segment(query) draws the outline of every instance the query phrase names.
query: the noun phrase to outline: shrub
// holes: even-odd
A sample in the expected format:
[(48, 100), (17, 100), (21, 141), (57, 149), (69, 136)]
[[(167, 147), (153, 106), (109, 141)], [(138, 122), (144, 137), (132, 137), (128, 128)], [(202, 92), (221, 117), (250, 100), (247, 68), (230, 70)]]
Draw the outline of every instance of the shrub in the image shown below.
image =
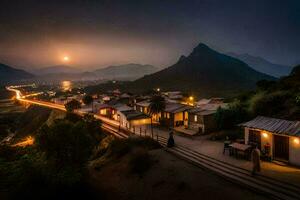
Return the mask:
[(215, 116), (214, 116), (219, 130), (232, 128), (239, 123), (240, 123), (246, 120), (249, 116), (247, 111), (241, 103), (240, 101), (234, 101), (233, 103), (229, 104), (229, 107), (227, 108), (218, 108), (216, 113)]
[(92, 139), (88, 133), (87, 128), (83, 122), (72, 123), (64, 120), (60, 121), (57, 121), (50, 127), (46, 125), (41, 128), (37, 136), (36, 141), (38, 149), (45, 153), (48, 159), (50, 159), (54, 161), (58, 167), (69, 165), (74, 166), (82, 166), (89, 156), (93, 147), (92, 144)]

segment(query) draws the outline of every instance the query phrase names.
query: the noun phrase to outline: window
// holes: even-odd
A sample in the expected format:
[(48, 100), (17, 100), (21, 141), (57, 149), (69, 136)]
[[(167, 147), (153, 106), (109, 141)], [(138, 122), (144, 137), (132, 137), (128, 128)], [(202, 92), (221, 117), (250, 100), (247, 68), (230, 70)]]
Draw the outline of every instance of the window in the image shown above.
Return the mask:
[(101, 109), (100, 112), (101, 115), (106, 115), (106, 109)]
[(194, 122), (197, 122), (198, 120), (198, 119), (197, 115), (194, 115)]
[(168, 120), (170, 117), (170, 113), (166, 113), (167, 117)]
[(143, 108), (141, 106), (140, 108), (140, 112), (143, 112)]

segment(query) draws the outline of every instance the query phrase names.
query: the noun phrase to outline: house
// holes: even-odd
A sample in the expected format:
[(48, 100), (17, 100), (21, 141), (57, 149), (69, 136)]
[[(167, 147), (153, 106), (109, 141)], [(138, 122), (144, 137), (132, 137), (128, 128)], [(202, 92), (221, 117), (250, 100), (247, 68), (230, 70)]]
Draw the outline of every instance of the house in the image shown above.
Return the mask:
[(98, 103), (94, 103), (93, 108), (93, 110), (95, 113), (108, 118), (112, 118), (115, 112), (114, 108), (111, 105)]
[(163, 121), (167, 126), (171, 127), (186, 126), (187, 128), (188, 124), (188, 114), (187, 110), (188, 110), (194, 107), (178, 103), (166, 103), (166, 107), (164, 111), (164, 112), (161, 113), (161, 121)]
[(267, 152), (273, 160), (277, 160), (287, 162), (294, 165), (300, 166), (300, 121), (291, 121), (280, 119), (273, 118), (267, 117), (259, 116), (254, 119), (250, 121), (240, 124), (240, 126), (244, 127), (244, 135), (246, 144), (257, 144), (259, 149), (263, 152)]
[(216, 130), (217, 126), (216, 119), (215, 121), (214, 114), (217, 112), (214, 110), (204, 110), (201, 108), (195, 108), (188, 110), (188, 128), (196, 131), (199, 133), (208, 133), (213, 131)]
[(118, 112), (117, 116), (117, 120), (119, 120), (121, 126), (126, 128), (134, 132), (142, 131), (143, 129), (143, 131), (147, 129), (147, 126), (151, 125), (151, 118), (150, 116), (143, 113), (139, 112), (135, 110), (124, 110), (126, 111), (122, 111)]
[(151, 104), (149, 100), (143, 100), (145, 101), (138, 102), (136, 103), (134, 109), (140, 112), (147, 114), (149, 113), (149, 109), (150, 105)]

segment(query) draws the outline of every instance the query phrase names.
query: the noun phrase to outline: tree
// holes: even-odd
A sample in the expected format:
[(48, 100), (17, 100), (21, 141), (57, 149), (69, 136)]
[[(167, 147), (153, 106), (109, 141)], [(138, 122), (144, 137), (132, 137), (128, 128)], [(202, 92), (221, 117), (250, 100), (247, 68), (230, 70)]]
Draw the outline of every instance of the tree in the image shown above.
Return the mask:
[(67, 112), (72, 112), (76, 109), (82, 108), (81, 107), (81, 103), (78, 101), (74, 99), (65, 104), (65, 109), (66, 107)]
[(237, 100), (229, 104), (228, 108), (223, 108), (219, 107), (216, 112), (214, 117), (217, 124), (219, 130), (228, 129), (235, 127), (237, 124), (242, 122), (248, 119), (248, 115), (249, 116), (247, 111), (241, 103), (241, 102)]
[(88, 159), (91, 153), (93, 146), (93, 141), (90, 135), (85, 123), (82, 121), (75, 123), (70, 122), (66, 120), (61, 120), (57, 121), (51, 126), (44, 125), (40, 130), (37, 135), (36, 140), (36, 144), (38, 149), (45, 153), (47, 159), (53, 161), (55, 165), (58, 169), (68, 167), (79, 167), (83, 166)]
[(149, 114), (157, 114), (164, 111), (166, 106), (166, 103), (164, 97), (163, 97), (159, 95), (156, 95), (152, 97), (150, 101), (149, 112)]
[(93, 102), (93, 97), (90, 95), (85, 95), (82, 100), (84, 104), (89, 105)]
[[(166, 106), (166, 103), (164, 97), (163, 97), (159, 95), (156, 95), (152, 96), (152, 97), (150, 101), (149, 112), (150, 115), (155, 114), (157, 114), (164, 111)], [(151, 129), (152, 139), (153, 137), (153, 131), (152, 120), (152, 116), (151, 119)]]

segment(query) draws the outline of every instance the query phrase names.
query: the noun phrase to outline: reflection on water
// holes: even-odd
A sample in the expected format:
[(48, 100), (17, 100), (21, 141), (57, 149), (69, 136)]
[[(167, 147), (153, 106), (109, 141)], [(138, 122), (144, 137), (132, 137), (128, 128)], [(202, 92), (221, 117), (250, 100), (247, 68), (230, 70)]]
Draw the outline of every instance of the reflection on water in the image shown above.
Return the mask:
[(61, 83), (61, 87), (63, 91), (68, 91), (72, 89), (72, 82), (70, 81), (62, 81)]

